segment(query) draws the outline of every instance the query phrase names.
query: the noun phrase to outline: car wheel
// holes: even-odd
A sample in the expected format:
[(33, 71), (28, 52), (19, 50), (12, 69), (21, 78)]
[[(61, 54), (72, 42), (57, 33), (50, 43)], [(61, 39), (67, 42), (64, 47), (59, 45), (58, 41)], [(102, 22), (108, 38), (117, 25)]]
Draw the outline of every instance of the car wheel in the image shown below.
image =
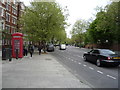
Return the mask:
[(96, 64), (99, 68), (101, 65), (101, 61), (98, 59), (97, 58)]
[(86, 56), (83, 56), (84, 61), (88, 61), (87, 60)]
[(114, 67), (118, 67), (120, 64), (113, 64)]

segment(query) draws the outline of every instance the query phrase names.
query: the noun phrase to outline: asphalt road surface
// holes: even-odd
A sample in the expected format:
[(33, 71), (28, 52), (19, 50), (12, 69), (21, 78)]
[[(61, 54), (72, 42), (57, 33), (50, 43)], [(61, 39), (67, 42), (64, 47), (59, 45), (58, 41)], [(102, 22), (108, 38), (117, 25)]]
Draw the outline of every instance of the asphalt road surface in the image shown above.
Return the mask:
[(78, 48), (77, 48), (73, 46), (68, 46), (66, 50), (59, 50), (59, 49), (57, 46), (54, 52), (50, 52), (50, 54), (51, 54), (57, 58), (60, 63), (61, 63), (71, 72), (79, 79), (81, 79), (81, 78), (85, 80), (84, 82), (86, 82), (88, 84), (93, 88), (118, 88), (118, 68), (120, 67), (98, 67), (94, 64), (89, 62), (85, 62), (83, 59), (83, 53), (89, 51), (88, 49), (80, 48), (82, 49)]

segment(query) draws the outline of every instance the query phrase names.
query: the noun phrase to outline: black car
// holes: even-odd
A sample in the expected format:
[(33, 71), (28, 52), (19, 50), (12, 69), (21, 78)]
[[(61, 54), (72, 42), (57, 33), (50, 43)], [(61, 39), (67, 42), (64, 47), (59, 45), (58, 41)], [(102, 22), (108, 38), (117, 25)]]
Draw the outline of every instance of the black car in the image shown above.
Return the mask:
[(47, 47), (47, 51), (54, 51), (54, 45), (52, 44), (48, 44)]
[(93, 50), (92, 50), (89, 52), (83, 54), (83, 57), (85, 61), (90, 61), (94, 63), (96, 63), (97, 66), (103, 66), (101, 65), (108, 63), (106, 64), (111, 64), (117, 66), (120, 64), (120, 56), (116, 54), (114, 54), (116, 53), (108, 49), (95, 49)]

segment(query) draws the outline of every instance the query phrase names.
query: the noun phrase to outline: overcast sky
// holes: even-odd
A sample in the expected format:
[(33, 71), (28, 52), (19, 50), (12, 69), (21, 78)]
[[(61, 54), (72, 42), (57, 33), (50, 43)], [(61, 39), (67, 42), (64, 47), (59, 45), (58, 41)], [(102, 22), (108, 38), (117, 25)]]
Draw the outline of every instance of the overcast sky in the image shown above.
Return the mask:
[[(92, 17), (93, 19), (96, 12), (95, 9), (97, 6), (103, 7), (107, 5), (110, 1), (111, 0), (55, 0), (62, 6), (60, 7), (64, 7), (67, 6), (69, 11), (69, 15), (71, 16), (68, 17), (68, 21), (66, 21), (72, 25), (66, 29), (67, 35), (68, 37), (72, 36), (70, 34), (70, 29), (71, 31), (72, 27), (76, 20), (83, 19), (87, 20), (91, 18)], [(30, 3), (28, 3), (32, 0), (21, 0), (19, 1), (23, 1), (26, 6), (30, 5)]]

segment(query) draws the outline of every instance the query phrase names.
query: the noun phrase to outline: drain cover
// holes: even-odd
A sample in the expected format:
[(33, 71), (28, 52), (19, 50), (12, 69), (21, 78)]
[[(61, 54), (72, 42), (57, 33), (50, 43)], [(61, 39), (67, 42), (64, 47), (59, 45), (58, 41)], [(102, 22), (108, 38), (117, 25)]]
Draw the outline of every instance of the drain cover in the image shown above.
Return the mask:
[(53, 59), (47, 58), (44, 60), (51, 60)]

